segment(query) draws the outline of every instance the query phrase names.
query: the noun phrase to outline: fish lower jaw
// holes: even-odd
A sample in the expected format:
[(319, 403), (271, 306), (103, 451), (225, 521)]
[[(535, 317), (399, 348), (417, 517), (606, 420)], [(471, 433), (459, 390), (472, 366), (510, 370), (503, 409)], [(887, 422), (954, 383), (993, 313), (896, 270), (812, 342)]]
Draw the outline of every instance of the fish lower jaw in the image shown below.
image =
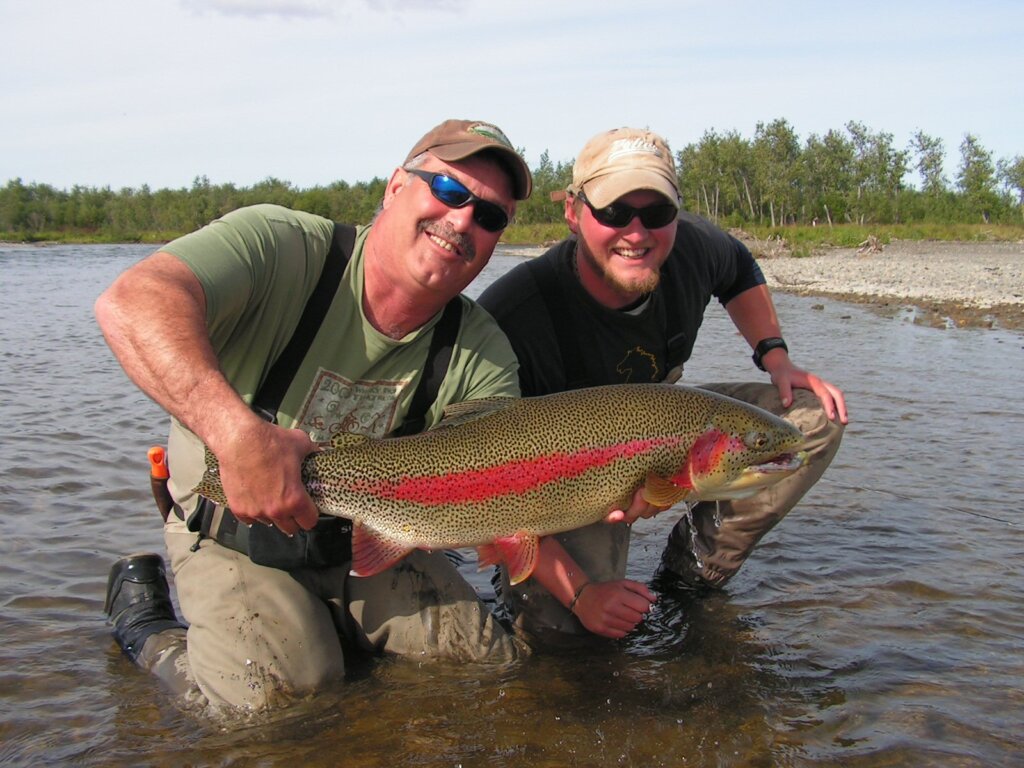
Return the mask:
[(694, 480), (694, 491), (690, 499), (696, 500), (711, 501), (736, 500), (750, 497), (786, 478), (802, 467), (808, 456), (802, 452), (798, 454), (779, 458), (767, 463), (746, 468), (737, 476), (727, 482), (717, 483), (707, 480), (703, 482)]
[(721, 490), (707, 493), (698, 493), (690, 500), (695, 501), (735, 501), (749, 498), (755, 495), (763, 489), (763, 487), (753, 487), (746, 489), (734, 489), (726, 491)]

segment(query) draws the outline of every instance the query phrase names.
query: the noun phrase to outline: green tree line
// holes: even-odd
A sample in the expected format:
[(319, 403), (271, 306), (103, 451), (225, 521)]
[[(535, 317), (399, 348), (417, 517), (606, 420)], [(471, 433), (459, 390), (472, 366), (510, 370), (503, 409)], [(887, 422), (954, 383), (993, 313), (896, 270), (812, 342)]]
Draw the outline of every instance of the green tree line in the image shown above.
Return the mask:
[[(995, 160), (974, 135), (966, 134), (959, 148), (960, 159), (954, 180), (945, 177), (946, 150), (941, 140), (918, 131), (905, 148), (896, 147), (892, 134), (874, 131), (857, 122), (802, 141), (787, 120), (758, 123), (752, 139), (735, 132), (706, 131), (699, 141), (681, 148), (676, 155), (683, 206), (724, 226), (774, 227), (795, 224), (1003, 223), (1020, 224), (1024, 219), (1024, 157)], [(152, 190), (148, 187), (119, 189), (74, 186), (70, 191), (13, 178), (0, 191), (0, 237), (10, 240), (73, 239), (127, 241), (168, 239), (193, 230), (235, 208), (256, 203), (276, 203), (345, 222), (366, 223), (372, 218), (384, 193), (384, 178), (301, 189), (273, 177), (249, 187), (212, 183), (205, 177), (197, 177), (189, 188)], [(514, 227), (520, 234), (519, 241), (532, 239), (523, 234), (561, 223), (561, 207), (550, 200), (550, 192), (564, 189), (571, 182), (572, 160), (554, 163), (545, 150), (534, 170), (535, 193), (519, 206)], [(919, 187), (906, 183), (912, 171), (919, 175)]]
[[(895, 224), (919, 222), (946, 223), (1021, 223), (1024, 212), (1024, 156), (996, 161), (973, 134), (965, 135), (959, 147), (959, 162), (953, 183), (945, 176), (945, 150), (942, 140), (918, 130), (904, 149), (895, 145), (892, 133), (876, 132), (858, 122), (849, 122), (842, 131), (832, 129), (823, 135), (811, 134), (803, 143), (786, 119), (757, 124), (753, 140), (734, 132), (707, 131), (699, 141), (682, 149), (677, 157), (685, 208), (738, 226), (747, 223), (773, 227), (788, 224)], [(914, 170), (920, 178), (920, 187), (909, 186), (906, 178)]]

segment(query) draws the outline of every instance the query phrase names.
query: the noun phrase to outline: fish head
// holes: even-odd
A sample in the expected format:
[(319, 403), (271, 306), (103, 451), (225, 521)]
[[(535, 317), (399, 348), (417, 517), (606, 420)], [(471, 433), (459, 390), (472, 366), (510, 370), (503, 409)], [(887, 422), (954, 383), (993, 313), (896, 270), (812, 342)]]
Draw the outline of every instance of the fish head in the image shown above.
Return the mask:
[(691, 500), (718, 500), (744, 498), (752, 495), (792, 474), (806, 463), (807, 454), (800, 450), (806, 438), (796, 426), (764, 410), (743, 402), (722, 396), (721, 400), (709, 413), (705, 429), (690, 449), (680, 480), (692, 489)]

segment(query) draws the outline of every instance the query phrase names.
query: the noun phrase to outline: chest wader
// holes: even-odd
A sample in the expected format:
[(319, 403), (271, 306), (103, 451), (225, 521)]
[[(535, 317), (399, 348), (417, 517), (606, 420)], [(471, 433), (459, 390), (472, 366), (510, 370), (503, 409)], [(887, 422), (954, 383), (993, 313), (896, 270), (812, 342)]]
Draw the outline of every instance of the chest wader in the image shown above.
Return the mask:
[[(212, 538), (220, 544), (248, 556), (254, 563), (285, 570), (339, 566), (351, 560), (352, 523), (348, 519), (321, 514), (315, 527), (288, 536), (275, 527), (258, 525), (250, 527), (241, 524), (228, 508), (219, 506), (201, 496), (197, 507), (187, 520), (187, 529), (200, 534), (195, 546), (204, 538)], [(336, 223), (329, 251), (318, 282), (308, 300), (291, 339), (274, 364), (253, 400), (252, 409), (274, 424), (279, 406), (322, 323), (333, 300), (354, 247), (356, 232), (354, 227)], [(435, 400), (448, 368), (461, 321), (462, 303), (457, 295), (447, 304), (433, 332), (424, 370), (404, 423), (388, 436), (399, 436), (421, 432), (425, 424), (426, 413)], [(181, 508), (176, 506), (177, 514), (182, 517)]]

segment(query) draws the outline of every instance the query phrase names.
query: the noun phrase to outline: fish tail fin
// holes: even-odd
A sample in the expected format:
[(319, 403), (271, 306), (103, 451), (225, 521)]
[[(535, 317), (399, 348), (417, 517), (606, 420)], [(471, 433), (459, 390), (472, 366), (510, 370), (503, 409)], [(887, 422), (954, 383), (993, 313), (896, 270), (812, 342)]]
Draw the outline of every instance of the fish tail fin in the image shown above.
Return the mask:
[(227, 506), (227, 499), (221, 481), (219, 473), (219, 464), (217, 458), (208, 447), (204, 447), (206, 468), (198, 485), (194, 488), (193, 492), (223, 506)]
[(477, 548), (480, 569), (493, 565), (504, 564), (508, 571), (510, 583), (514, 585), (523, 581), (531, 575), (537, 563), (539, 548), (539, 539), (537, 535), (524, 532), (519, 532), (511, 536), (499, 538), (488, 544), (482, 545)]

